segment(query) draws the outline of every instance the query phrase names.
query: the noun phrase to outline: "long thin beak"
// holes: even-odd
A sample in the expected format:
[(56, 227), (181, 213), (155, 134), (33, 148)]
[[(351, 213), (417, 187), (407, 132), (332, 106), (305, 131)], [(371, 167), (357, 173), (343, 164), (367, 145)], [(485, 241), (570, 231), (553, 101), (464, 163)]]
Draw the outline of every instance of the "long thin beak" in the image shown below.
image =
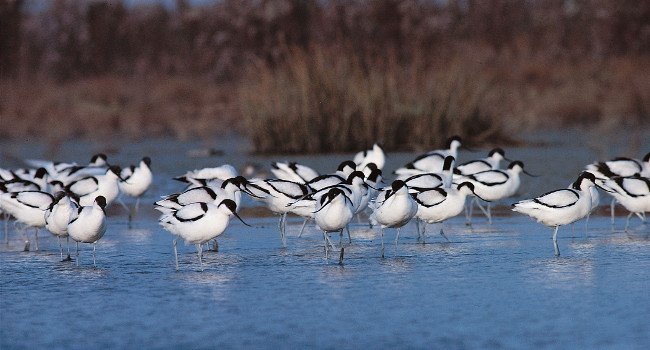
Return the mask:
[(539, 177), (539, 175), (535, 175), (530, 173), (525, 170), (522, 170), (524, 174), (525, 174), (531, 177)]
[(334, 198), (328, 198), (328, 200), (317, 210), (313, 212), (314, 214), (318, 212), (327, 206), (333, 199)]
[[(301, 197), (297, 200), (289, 204), (292, 204), (300, 200), (303, 200), (311, 196), (312, 196), (313, 193), (310, 193), (306, 194)], [(287, 206), (289, 206), (288, 204)]]
[(477, 150), (470, 148), (464, 145), (463, 145), (459, 148), (466, 150), (470, 152), (478, 152)]
[(384, 202), (389, 199), (389, 198), (395, 194), (395, 190), (394, 192), (391, 188), (387, 194), (384, 199)]
[(243, 221), (243, 220), (236, 212), (232, 211), (233, 215), (238, 219), (245, 225), (249, 227), (253, 227), (252, 226)]
[(366, 187), (367, 186), (372, 189), (376, 190), (380, 190), (379, 189), (370, 185), (366, 183)]
[(610, 193), (615, 193), (616, 191), (605, 187), (600, 185), (597, 183), (595, 183), (595, 185), (598, 189), (599, 188), (604, 191)]
[(411, 186), (413, 187), (408, 187), (409, 191), (409, 193), (417, 193), (426, 191), (434, 189), (438, 187), (419, 187)]
[(487, 200), (478, 195), (472, 190), (472, 192), (474, 195), (476, 197), (486, 202), (492, 202), (489, 200)]
[(309, 198), (313, 200), (314, 199), (309, 196), (312, 196), (312, 193), (305, 195), (287, 204), (286, 203), (286, 207), (290, 207), (294, 205), (296, 203), (302, 200)]
[(180, 177), (175, 177), (172, 179), (180, 182), (187, 183), (188, 183), (187, 177), (183, 176), (178, 176)]
[(503, 155), (503, 159), (508, 162), (513, 162), (513, 160), (504, 156)]
[(265, 198), (261, 196), (258, 196), (249, 191), (250, 190), (244, 189), (239, 189), (243, 192), (252, 197), (257, 198)]
[[(246, 184), (245, 183), (244, 188), (240, 188), (241, 191), (247, 194), (252, 197), (256, 198), (260, 198), (260, 199), (264, 198), (264, 197), (253, 194), (246, 186)], [(248, 185), (259, 188), (261, 192), (262, 191), (269, 194), (269, 196), (274, 197), (276, 197), (266, 191), (263, 191), (261, 187), (254, 185), (256, 184), (248, 183)]]

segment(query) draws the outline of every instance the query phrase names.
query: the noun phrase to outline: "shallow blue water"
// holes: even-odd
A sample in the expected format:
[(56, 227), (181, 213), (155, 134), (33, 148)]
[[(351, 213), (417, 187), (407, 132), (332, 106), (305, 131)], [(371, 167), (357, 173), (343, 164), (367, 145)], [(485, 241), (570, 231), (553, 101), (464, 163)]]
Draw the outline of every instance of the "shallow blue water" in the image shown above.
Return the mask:
[(202, 273), (193, 246), (180, 246), (181, 271), (175, 273), (170, 235), (158, 228), (152, 217), (144, 215), (129, 229), (123, 217), (112, 217), (108, 232), (98, 245), (97, 268), (93, 268), (90, 247), (81, 247), (81, 266), (59, 260), (58, 246), (52, 237), (42, 238), (40, 252), (20, 252), (21, 240), (17, 237), (1, 250), (1, 348), (125, 348), (284, 347), (355, 348), (362, 347), (433, 348), (646, 348), (650, 341), (647, 318), (650, 313), (650, 243), (648, 227), (634, 222), (631, 232), (611, 231), (608, 217), (592, 218), (587, 238), (581, 224), (576, 225), (575, 238), (571, 238), (571, 227), (560, 232), (561, 257), (554, 258), (549, 230), (520, 217), (499, 217), (491, 227), (477, 217), (472, 230), (460, 219), (450, 220), (445, 229), (452, 243), (448, 243), (430, 226), (427, 244), (417, 243), (412, 225), (405, 230), (396, 249), (393, 243), (395, 232), (388, 229), (386, 258), (381, 259), (379, 234), (361, 225), (352, 229), (353, 243), (347, 249), (343, 267), (334, 259), (325, 260), (321, 235), (314, 227), (298, 239), (299, 221), (291, 221), (288, 248), (281, 248), (274, 218), (250, 219), (254, 229), (235, 222), (221, 238), (219, 253), (206, 253)]
[[(352, 228), (353, 244), (347, 247), (343, 267), (333, 257), (325, 261), (321, 234), (312, 226), (298, 239), (299, 219), (290, 219), (288, 248), (281, 248), (275, 217), (244, 216), (253, 229), (234, 221), (220, 240), (219, 253), (205, 253), (202, 273), (193, 246), (179, 245), (181, 271), (175, 272), (171, 236), (157, 225), (155, 212), (147, 205), (160, 195), (181, 189), (168, 178), (190, 169), (229, 162), (242, 166), (245, 158), (265, 164), (272, 159), (297, 159), (324, 171), (350, 155), (307, 157), (247, 157), (240, 142), (224, 142), (225, 155), (211, 158), (185, 158), (183, 152), (198, 145), (151, 141), (125, 145), (119, 152), (109, 155), (121, 163), (134, 162), (145, 153), (153, 157), (156, 180), (131, 228), (119, 206), (110, 209), (107, 235), (97, 244), (97, 268), (92, 267), (91, 246), (82, 246), (79, 268), (72, 262), (60, 262), (57, 241), (46, 232), (40, 234), (40, 252), (22, 252), (24, 237), (9, 226), (10, 244), (0, 244), (0, 348), (323, 348), (327, 349), (376, 348), (603, 348), (646, 349), (650, 344), (650, 297), (650, 226), (633, 219), (629, 232), (623, 232), (624, 220), (620, 214), (613, 231), (604, 208), (590, 222), (588, 235), (584, 235), (584, 221), (576, 224), (572, 239), (572, 227), (562, 227), (558, 238), (562, 257), (554, 257), (550, 230), (522, 216), (512, 216), (504, 205), (499, 207), (493, 226), (477, 215), (472, 229), (464, 225), (464, 218), (451, 219), (445, 227), (450, 243), (437, 234), (437, 228), (429, 226), (427, 244), (417, 243), (413, 224), (403, 229), (397, 249), (393, 243), (395, 230), (386, 230), (386, 257), (381, 259), (379, 233), (359, 224)], [(561, 144), (507, 150), (507, 155), (525, 162), (528, 170), (544, 176), (526, 180), (518, 197), (532, 196), (569, 183), (584, 164), (598, 158), (594, 151), (574, 144), (581, 139), (573, 138), (570, 158)], [(20, 157), (43, 157), (43, 146), (25, 144), (4, 147), (3, 166), (17, 166)], [(98, 150), (94, 145), (63, 145), (60, 160), (81, 160)], [(389, 155), (388, 169), (405, 162), (412, 154)]]

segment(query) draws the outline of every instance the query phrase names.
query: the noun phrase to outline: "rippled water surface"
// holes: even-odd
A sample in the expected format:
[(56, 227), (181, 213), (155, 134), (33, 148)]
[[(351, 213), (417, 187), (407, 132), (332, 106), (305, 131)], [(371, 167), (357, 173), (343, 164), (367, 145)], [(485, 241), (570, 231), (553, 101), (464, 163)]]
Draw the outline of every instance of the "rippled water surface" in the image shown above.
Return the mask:
[[(451, 219), (444, 228), (451, 242), (447, 242), (429, 225), (426, 245), (417, 242), (413, 224), (403, 229), (398, 247), (394, 245), (395, 230), (386, 230), (386, 257), (381, 259), (379, 233), (360, 223), (352, 227), (352, 244), (347, 247), (344, 265), (324, 258), (322, 236), (312, 224), (301, 238), (297, 237), (301, 220), (290, 218), (288, 248), (281, 248), (276, 217), (256, 214), (264, 211), (243, 210), (244, 219), (255, 227), (249, 228), (234, 220), (219, 240), (220, 251), (205, 253), (202, 273), (193, 246), (179, 245), (181, 271), (175, 272), (171, 236), (157, 225), (156, 214), (148, 205), (160, 195), (181, 189), (167, 178), (195, 167), (226, 162), (243, 164), (235, 150), (217, 158), (187, 159), (179, 149), (156, 142), (131, 145), (113, 156), (119, 160), (134, 162), (146, 152), (152, 156), (157, 179), (132, 225), (119, 206), (109, 209), (108, 231), (97, 247), (97, 269), (92, 266), (91, 246), (83, 245), (79, 268), (72, 262), (60, 262), (57, 241), (46, 232), (40, 234), (40, 251), (22, 252), (24, 236), (8, 225), (9, 244), (0, 244), (0, 349), (27, 348), (519, 348), (648, 348), (650, 344), (650, 228), (634, 219), (628, 232), (623, 232), (624, 220), (621, 211), (613, 229), (603, 208), (589, 221), (586, 235), (584, 221), (560, 229), (559, 242), (562, 257), (554, 257), (550, 230), (522, 216), (512, 216), (505, 205), (498, 206), (494, 224), (488, 225), (483, 217), (475, 216), (473, 228), (465, 226), (463, 218)], [(507, 154), (525, 161), (528, 170), (545, 176), (526, 180), (519, 198), (538, 194), (570, 182), (583, 163), (596, 159), (592, 151), (574, 146), (571, 157), (561, 157), (561, 147), (517, 149)], [(338, 163), (345, 155), (293, 158), (324, 167)], [(23, 146), (16, 155), (43, 151)], [(391, 161), (398, 165), (411, 155), (399, 154)], [(258, 157), (253, 160), (263, 163), (273, 158)], [(76, 159), (87, 156), (77, 149)]]

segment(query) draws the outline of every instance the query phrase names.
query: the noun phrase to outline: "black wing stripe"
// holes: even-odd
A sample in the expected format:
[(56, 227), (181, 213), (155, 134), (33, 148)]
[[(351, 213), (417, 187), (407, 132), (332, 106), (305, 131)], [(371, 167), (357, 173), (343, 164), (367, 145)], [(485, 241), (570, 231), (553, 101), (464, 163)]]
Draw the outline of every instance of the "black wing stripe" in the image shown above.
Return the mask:
[(445, 197), (445, 198), (438, 202), (430, 204), (426, 204), (420, 200), (417, 196), (417, 194), (412, 194), (412, 196), (418, 204), (424, 207), (429, 208), (436, 206), (445, 201), (447, 196), (447, 192), (444, 189), (440, 188), (433, 188), (432, 190), (436, 191)]
[(206, 203), (201, 202), (200, 204), (203, 211), (203, 214), (201, 214), (191, 218), (184, 218), (178, 217), (178, 211), (174, 213), (174, 217), (180, 222), (192, 222), (197, 221), (204, 217), (206, 212), (208, 208)]
[[(624, 187), (623, 182), (625, 178), (623, 177), (619, 177), (615, 179), (615, 181), (619, 186), (626, 194), (627, 195), (633, 198), (647, 196), (647, 194), (636, 194), (629, 192), (627, 188)], [(639, 176), (635, 176), (634, 179), (636, 179), (644, 181), (648, 188), (650, 189), (650, 180), (647, 179)]]
[[(566, 205), (556, 205), (545, 203), (536, 198), (533, 199), (534, 202), (546, 207), (553, 208), (564, 208), (569, 207), (573, 205), (577, 202), (579, 198), (579, 194), (575, 191), (570, 189), (565, 189), (572, 192), (571, 193), (577, 198), (571, 203)], [(559, 190), (548, 192), (539, 197), (543, 197), (552, 193), (560, 191), (565, 191), (564, 188), (563, 190)]]

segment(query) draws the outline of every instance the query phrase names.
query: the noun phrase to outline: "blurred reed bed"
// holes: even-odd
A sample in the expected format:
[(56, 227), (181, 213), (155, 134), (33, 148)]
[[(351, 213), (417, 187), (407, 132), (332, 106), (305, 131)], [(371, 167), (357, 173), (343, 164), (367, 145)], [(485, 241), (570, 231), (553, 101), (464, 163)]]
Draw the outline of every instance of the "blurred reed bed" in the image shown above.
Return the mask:
[(48, 81), (32, 84), (3, 81), (0, 85), (2, 92), (0, 100), (4, 134), (10, 137), (21, 137), (36, 136), (54, 144), (70, 137), (85, 137), (104, 140), (117, 135), (134, 139), (149, 135), (171, 135), (180, 139), (187, 139), (191, 137), (210, 138), (225, 125), (235, 123), (236, 118), (227, 102), (227, 90), (206, 79), (182, 77), (167, 77), (129, 78), (108, 76), (78, 79), (57, 83)]
[(348, 151), (357, 150), (379, 141), (388, 149), (409, 149), (428, 148), (440, 144), (449, 134), (470, 135), (473, 142), (480, 143), (488, 139), (498, 142), (506, 138), (508, 130), (494, 105), (501, 105), (503, 97), (493, 72), (483, 71), (469, 59), (456, 58), (441, 69), (426, 67), (421, 59), (403, 67), (394, 60), (383, 63), (364, 64), (349, 50), (333, 47), (329, 48), (315, 48), (308, 51), (296, 50), (290, 55), (285, 65), (272, 68), (262, 64), (251, 70), (238, 89), (240, 111), (245, 119), (255, 149), (261, 152), (303, 152)]
[(452, 134), (460, 134), (471, 143), (508, 142), (520, 131), (539, 126), (584, 125), (604, 129), (627, 125), (648, 127), (650, 100), (650, 2), (585, 0), (512, 1), (508, 0), (464, 1), (393, 0), (354, 2), (342, 0), (224, 0), (197, 6), (178, 0), (170, 8), (157, 3), (131, 7), (120, 1), (50, 1), (0, 0), (0, 136), (10, 138), (35, 136), (55, 142), (68, 137), (108, 137), (116, 133), (132, 137), (155, 135), (208, 138), (233, 130), (249, 134), (257, 152), (304, 152), (349, 151), (381, 140), (388, 149), (427, 149)]

